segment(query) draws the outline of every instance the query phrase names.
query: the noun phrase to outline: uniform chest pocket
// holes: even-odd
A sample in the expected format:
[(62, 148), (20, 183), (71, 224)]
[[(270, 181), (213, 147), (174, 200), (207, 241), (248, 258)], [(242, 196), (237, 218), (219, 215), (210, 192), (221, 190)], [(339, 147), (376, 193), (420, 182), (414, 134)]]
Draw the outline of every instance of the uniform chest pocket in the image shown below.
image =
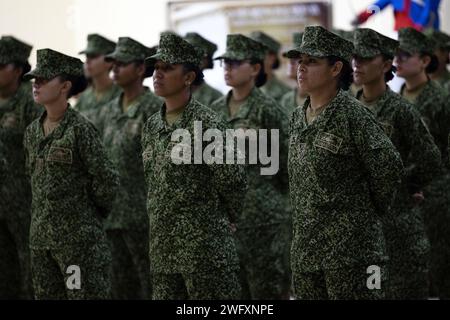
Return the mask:
[(343, 142), (343, 138), (340, 137), (331, 133), (320, 131), (316, 136), (313, 143), (316, 148), (318, 148), (326, 150), (336, 155), (337, 154), (341, 151)]
[(48, 153), (47, 158), (47, 162), (53, 162), (66, 164), (71, 165), (73, 164), (73, 154), (72, 149), (63, 147), (51, 147)]

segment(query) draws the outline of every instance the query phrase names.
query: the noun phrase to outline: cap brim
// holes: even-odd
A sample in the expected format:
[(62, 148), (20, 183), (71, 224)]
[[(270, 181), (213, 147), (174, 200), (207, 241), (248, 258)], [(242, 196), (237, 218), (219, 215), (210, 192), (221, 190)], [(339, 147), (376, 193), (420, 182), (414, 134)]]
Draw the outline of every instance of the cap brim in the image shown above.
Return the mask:
[(286, 57), (289, 58), (296, 58), (300, 56), (302, 54), (304, 54), (315, 57), (320, 58), (328, 56), (329, 55), (324, 52), (316, 49), (311, 48), (303, 47), (305, 48), (300, 47), (292, 50), (290, 50), (286, 53)]
[(234, 60), (245, 60), (249, 58), (241, 55), (229, 52), (225, 52), (224, 54), (213, 59), (214, 60), (221, 60), (225, 59)]
[(36, 78), (47, 78), (45, 77), (44, 77), (42, 72), (37, 68), (33, 70), (32, 70), (24, 75), (23, 78), (23, 79), (27, 81)]
[(132, 57), (115, 53), (111, 53), (113, 54), (109, 54), (104, 57), (104, 60), (107, 62), (119, 61), (124, 63), (128, 63), (138, 60)]

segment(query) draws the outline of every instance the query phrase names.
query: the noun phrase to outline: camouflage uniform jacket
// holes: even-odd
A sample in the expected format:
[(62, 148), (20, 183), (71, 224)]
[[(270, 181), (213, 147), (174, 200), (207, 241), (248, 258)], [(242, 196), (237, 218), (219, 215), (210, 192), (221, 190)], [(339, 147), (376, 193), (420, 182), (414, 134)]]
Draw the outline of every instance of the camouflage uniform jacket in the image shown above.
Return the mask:
[(46, 112), (32, 123), (26, 130), (24, 141), (27, 159), (27, 170), (31, 177), (32, 195), (32, 212), (30, 232), (30, 246), (34, 249), (60, 249), (70, 247), (77, 243), (93, 243), (99, 241), (104, 236), (102, 218), (109, 214), (118, 182), (117, 173), (112, 169), (112, 165), (108, 158), (94, 126), (76, 111), (69, 107), (59, 125), (56, 129), (45, 138), (42, 127)]
[[(254, 88), (245, 102), (234, 116), (230, 117), (228, 106), (228, 102), (232, 92), (218, 100), (210, 107), (221, 114), (228, 121), (228, 125), (234, 129), (265, 129), (269, 130), (274, 129), (279, 129), (279, 170), (277, 174), (272, 176), (268, 175), (261, 175), (260, 169), (262, 166), (259, 162), (256, 164), (247, 164), (246, 167), (249, 190), (245, 198), (243, 211), (238, 220), (238, 228), (254, 228), (260, 226), (265, 226), (282, 222), (289, 218), (286, 209), (286, 196), (288, 192), (287, 163), (287, 144), (288, 140), (287, 136), (288, 118), (286, 112), (279, 106), (277, 102), (263, 93), (258, 88)], [(245, 151), (248, 159), (248, 150)], [(269, 136), (266, 140), (270, 141)], [(270, 150), (269, 146), (266, 150)]]
[(194, 137), (194, 121), (202, 121), (203, 131), (210, 129), (218, 129), (224, 132), (226, 126), (215, 113), (192, 98), (179, 119), (169, 126), (165, 120), (165, 104), (160, 112), (149, 118), (143, 130), (142, 141), (144, 168), (148, 190), (147, 206), (150, 226), (150, 242), (151, 270), (156, 273), (191, 273), (204, 267), (232, 269), (238, 268), (238, 263), (235, 245), (229, 224), (241, 210), (246, 188), (245, 177), (242, 166), (221, 164), (175, 164), (171, 158), (171, 152), (178, 143), (171, 141), (172, 134), (178, 129), (188, 130), (191, 136)]
[(271, 97), (276, 101), (280, 103), (282, 97), (287, 93), (292, 90), (291, 88), (282, 82), (274, 75), (272, 79), (267, 81), (264, 85), (260, 88), (263, 93)]
[(403, 168), (400, 156), (391, 142), (370, 112), (346, 92), (341, 90), (319, 117), (311, 124), (307, 126), (305, 112), (310, 102), (309, 97), (303, 107), (296, 109), (292, 115), (290, 126), (289, 165), (289, 182), (293, 212), (293, 226), (294, 232), (291, 253), (291, 264), (294, 272), (306, 272), (324, 269), (336, 269), (352, 265), (369, 265), (386, 259), (384, 237), (382, 232), (381, 217), (388, 214), (393, 198), (402, 178)]
[(216, 89), (215, 89), (205, 82), (203, 82), (200, 86), (196, 88), (196, 90), (192, 92), (192, 96), (199, 102), (206, 106), (210, 106), (214, 101), (222, 97), (223, 95), (221, 92)]
[(97, 99), (94, 88), (91, 86), (84, 91), (79, 97), (78, 101), (74, 107), (78, 111), (83, 115), (90, 120), (99, 131), (101, 134), (103, 131), (102, 125), (103, 123), (99, 120), (101, 119), (102, 107), (114, 99), (120, 94), (121, 90), (117, 85), (113, 84), (111, 88), (98, 100)]
[[(0, 107), (0, 140), (4, 146), (4, 154), (6, 162), (9, 163), (9, 169), (5, 178), (5, 187), (9, 188), (8, 192), (13, 198), (8, 199), (8, 208), (4, 211), (12, 216), (12, 218), (17, 219), (18, 215), (24, 217), (25, 214), (29, 220), (31, 200), (31, 190), (29, 180), (25, 173), (25, 157), (23, 143), (24, 132), (27, 126), (35, 119), (39, 116), (43, 108), (35, 104), (32, 97), (32, 90), (30, 82), (22, 83), (15, 95), (5, 104)], [(6, 194), (2, 191), (2, 198)]]
[(102, 116), (104, 125), (103, 142), (108, 153), (119, 173), (120, 179), (120, 187), (114, 200), (113, 208), (105, 223), (106, 229), (136, 229), (149, 223), (146, 211), (146, 196), (147, 196), (142, 159), (141, 134), (144, 126), (148, 118), (159, 110), (163, 101), (157, 97), (148, 88), (144, 93), (135, 99), (125, 114), (122, 109), (122, 94), (105, 106), (102, 112)]
[[(386, 221), (391, 228), (392, 234), (399, 236), (411, 235), (415, 234), (422, 235), (424, 231), (422, 217), (414, 215), (416, 214), (420, 215), (420, 212), (416, 210), (412, 212), (413, 203), (411, 195), (424, 189), (440, 171), (441, 163), (440, 152), (432, 137), (421, 120), (420, 115), (409, 102), (404, 99), (398, 94), (388, 88), (385, 92), (377, 101), (374, 107), (370, 109), (384, 129), (385, 133), (390, 139), (400, 154), (406, 170), (406, 175), (402, 181), (402, 185), (397, 196), (393, 207), (398, 209), (394, 214), (393, 218)], [(362, 90), (356, 95), (359, 99), (362, 95)]]
[[(421, 116), (430, 132), (434, 138), (436, 144), (441, 152), (442, 158), (442, 163), (448, 168), (447, 164), (448, 162), (447, 154), (448, 142), (448, 135), (450, 131), (450, 109), (449, 94), (439, 85), (430, 80), (419, 95), (414, 103), (414, 106)], [(401, 92), (406, 88), (403, 85)]]

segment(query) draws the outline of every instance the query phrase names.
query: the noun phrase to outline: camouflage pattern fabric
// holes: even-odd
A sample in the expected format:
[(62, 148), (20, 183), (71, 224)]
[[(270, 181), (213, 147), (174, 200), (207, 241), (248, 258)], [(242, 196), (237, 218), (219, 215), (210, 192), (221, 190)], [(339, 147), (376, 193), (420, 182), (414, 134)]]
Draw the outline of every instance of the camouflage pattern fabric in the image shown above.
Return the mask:
[[(328, 270), (338, 270), (331, 282), (335, 283), (347, 281), (350, 286), (355, 281), (348, 281), (347, 269), (364, 266), (360, 271), (367, 277), (364, 269), (372, 265), (380, 266), (387, 261), (386, 248), (382, 229), (381, 218), (389, 216), (391, 204), (402, 177), (403, 169), (400, 156), (391, 142), (368, 110), (344, 91), (340, 90), (337, 95), (315, 121), (307, 125), (305, 114), (310, 102), (308, 98), (303, 107), (295, 110), (290, 121), (289, 175), (291, 202), (293, 209), (293, 241), (291, 251), (291, 262), (296, 296), (301, 297), (305, 294), (304, 285), (300, 281), (297, 286), (294, 281), (305, 273), (328, 272)], [(357, 287), (355, 292), (341, 292), (340, 297), (367, 296), (369, 288)], [(329, 297), (333, 296), (333, 288), (326, 286)], [(363, 275), (353, 274), (354, 279), (360, 279)]]
[[(120, 188), (113, 202), (113, 208), (105, 223), (105, 230), (117, 230), (108, 234), (109, 242), (112, 249), (113, 268), (112, 281), (112, 292), (113, 298), (122, 299), (149, 299), (152, 295), (149, 287), (150, 273), (148, 250), (148, 220), (146, 208), (146, 199), (147, 195), (142, 158), (141, 133), (145, 123), (149, 117), (158, 111), (163, 102), (147, 88), (144, 92), (133, 101), (124, 114), (122, 106), (123, 94), (116, 98), (102, 109), (101, 122), (104, 129), (103, 136), (103, 141), (110, 158), (119, 172), (120, 180)], [(126, 280), (134, 277), (134, 275), (138, 275), (138, 282)]]
[(253, 59), (263, 61), (267, 50), (267, 47), (261, 43), (243, 35), (239, 34), (228, 34), (226, 42), (226, 52), (219, 56), (214, 59), (215, 60), (223, 59), (238, 60), (243, 61), (241, 60)]
[(193, 45), (179, 36), (175, 34), (169, 33), (165, 33), (161, 35), (159, 45), (156, 53), (152, 55), (146, 59), (146, 63), (149, 65), (155, 64), (156, 60), (160, 60), (166, 63), (173, 64), (182, 64), (189, 63), (194, 65), (199, 66), (204, 53), (201, 48), (197, 48)]
[(435, 46), (434, 41), (421, 32), (411, 27), (401, 28), (398, 33), (399, 45), (399, 49), (407, 52), (411, 54), (418, 53), (428, 53), (432, 54), (434, 50)]
[(385, 36), (371, 29), (362, 28), (354, 31), (353, 33), (354, 55), (363, 58), (372, 58), (378, 55), (384, 55), (388, 57), (394, 57), (394, 56), (399, 45), (399, 42), (395, 40)]
[(26, 63), (30, 55), (33, 46), (27, 44), (20, 40), (14, 37), (10, 36), (2, 36), (0, 39), (0, 64), (6, 64), (15, 62), (22, 63)]
[[(287, 115), (277, 102), (264, 94), (258, 88), (254, 88), (235, 116), (230, 117), (228, 109), (228, 102), (232, 92), (215, 102), (211, 107), (226, 119), (230, 127), (236, 129), (279, 129), (279, 172), (273, 176), (264, 176), (260, 174), (260, 164), (246, 164), (249, 188), (244, 201), (244, 208), (237, 221), (237, 240), (243, 275), (241, 284), (245, 299), (279, 299), (282, 292), (282, 284), (287, 282), (288, 268), (282, 248), (289, 247), (289, 237), (283, 238), (282, 234), (284, 225), (289, 222), (290, 216), (287, 204), (288, 199), (287, 178)], [(260, 254), (257, 260), (253, 254)], [(245, 288), (250, 289), (249, 293), (245, 292)]]
[[(29, 231), (31, 215), (31, 189), (29, 180), (25, 173), (25, 156), (23, 144), (23, 140), (25, 129), (33, 120), (39, 116), (43, 108), (35, 104), (31, 95), (32, 91), (31, 84), (27, 82), (23, 82), (15, 94), (4, 104), (0, 108), (0, 144), (3, 144), (3, 155), (8, 166), (8, 171), (5, 171), (0, 192), (3, 202), (0, 212), (1, 238), (6, 240), (0, 246), (0, 256), (4, 257), (0, 273), (0, 296), (7, 295), (11, 297), (9, 293), (15, 287), (21, 294), (13, 298), (32, 298), (32, 289), (29, 256)], [(11, 259), (7, 259), (8, 254), (3, 252), (10, 252)], [(20, 265), (14, 268), (16, 260)], [(20, 283), (15, 282), (17, 278)], [(11, 273), (16, 274), (11, 277)]]
[[(110, 212), (118, 182), (117, 175), (110, 162), (93, 125), (69, 106), (58, 127), (45, 138), (42, 128), (46, 113), (36, 120), (27, 128), (24, 139), (28, 172), (31, 177), (32, 195), (32, 213), (30, 231), (30, 247), (34, 252), (32, 258), (33, 282), (37, 297), (47, 297), (52, 291), (53, 286), (48, 281), (61, 283), (62, 277), (55, 281), (55, 265), (61, 266), (70, 261), (79, 261), (81, 270), (95, 270), (86, 275), (89, 279), (98, 280), (102, 283), (107, 283), (105, 265), (109, 265), (110, 253), (107, 247), (105, 234), (103, 230), (103, 220)], [(84, 295), (107, 296), (106, 286), (94, 284), (84, 291)], [(92, 254), (85, 250), (86, 247), (97, 248)]]
[(222, 97), (223, 95), (221, 92), (216, 89), (215, 89), (205, 82), (204, 82), (199, 86), (197, 87), (193, 90), (192, 95), (195, 99), (201, 103), (206, 106), (210, 106), (213, 102)]
[(49, 49), (41, 49), (37, 51), (37, 64), (35, 69), (24, 75), (24, 79), (29, 80), (37, 77), (45, 79), (52, 79), (57, 76), (62, 75), (84, 76), (83, 65), (82, 61), (79, 59), (65, 55), (59, 52)]
[(129, 37), (120, 37), (116, 46), (113, 52), (105, 56), (105, 61), (111, 61), (116, 60), (125, 63), (130, 63), (134, 61), (143, 61), (149, 56), (155, 53), (155, 48), (150, 48), (145, 46), (139, 42)]
[[(192, 98), (179, 119), (169, 126), (165, 120), (165, 104), (160, 112), (150, 117), (143, 130), (142, 141), (144, 169), (148, 189), (147, 210), (149, 216), (150, 258), (152, 274), (195, 274), (195, 281), (201, 281), (204, 276), (216, 278), (224, 274), (231, 275), (239, 269), (238, 259), (230, 222), (235, 222), (236, 216), (240, 214), (247, 185), (243, 169), (240, 165), (202, 164), (177, 164), (172, 161), (171, 154), (174, 147), (178, 145), (179, 141), (171, 141), (172, 133), (178, 129), (187, 129), (193, 138), (195, 121), (201, 121), (203, 132), (209, 129), (218, 129), (225, 133), (225, 125), (215, 113)], [(232, 294), (239, 283), (228, 282), (227, 286), (222, 286), (220, 296)], [(190, 299), (200, 294), (202, 298), (215, 298), (208, 294), (217, 283), (211, 281), (209, 289), (195, 295), (188, 294)], [(153, 279), (154, 297), (160, 297), (160, 286), (166, 286), (155, 277)], [(203, 274), (205, 269), (214, 270), (214, 273)], [(173, 289), (167, 289), (168, 293)]]
[(120, 95), (121, 89), (117, 85), (113, 84), (109, 90), (107, 91), (98, 99), (95, 93), (95, 90), (92, 86), (88, 88), (80, 95), (74, 108), (78, 111), (89, 120), (93, 123), (97, 130), (102, 134), (103, 130), (101, 118), (102, 110), (103, 107), (118, 96)]
[(212, 57), (216, 51), (217, 49), (217, 45), (206, 39), (197, 33), (193, 32), (188, 32), (190, 33), (187, 33), (184, 39), (192, 45), (199, 48), (203, 51), (205, 56), (209, 56)]
[(254, 31), (250, 33), (250, 38), (261, 43), (267, 47), (270, 51), (274, 53), (278, 53), (281, 47), (281, 43), (272, 37), (265, 33), (261, 31)]
[[(437, 295), (441, 298), (450, 298), (450, 278), (447, 271), (450, 267), (450, 238), (447, 233), (450, 227), (450, 195), (447, 187), (450, 181), (448, 149), (448, 137), (450, 130), (450, 109), (448, 93), (436, 83), (430, 80), (425, 86), (414, 103), (414, 106), (421, 115), (441, 153), (442, 161), (444, 168), (440, 173), (424, 191), (424, 196), (427, 200), (423, 202), (421, 209), (423, 214), (427, 233), (431, 246), (431, 253), (430, 266), (433, 295)], [(404, 86), (401, 91), (403, 92)]]
[(87, 47), (78, 54), (95, 55), (106, 55), (111, 53), (115, 50), (116, 43), (98, 34), (89, 34), (87, 37)]
[(260, 89), (263, 93), (271, 97), (276, 101), (280, 103), (282, 97), (287, 93), (292, 90), (291, 88), (282, 82), (274, 75), (272, 79), (267, 81)]
[(316, 57), (321, 58), (329, 56), (336, 56), (341, 58), (350, 63), (352, 58), (353, 48), (352, 42), (346, 40), (320, 26), (307, 26), (305, 29), (301, 45), (287, 52), (287, 58), (296, 58), (301, 54), (305, 54)]
[[(406, 175), (398, 192), (393, 204), (391, 218), (383, 221), (383, 225), (389, 257), (389, 287), (387, 297), (391, 299), (428, 299), (428, 274), (429, 242), (425, 232), (424, 221), (421, 213), (413, 202), (412, 195), (423, 190), (439, 173), (441, 163), (440, 152), (432, 137), (421, 120), (420, 115), (413, 106), (399, 95), (387, 88), (384, 94), (378, 99), (374, 105), (369, 107), (400, 154), (406, 169)], [(363, 90), (358, 93), (357, 98), (362, 101)]]

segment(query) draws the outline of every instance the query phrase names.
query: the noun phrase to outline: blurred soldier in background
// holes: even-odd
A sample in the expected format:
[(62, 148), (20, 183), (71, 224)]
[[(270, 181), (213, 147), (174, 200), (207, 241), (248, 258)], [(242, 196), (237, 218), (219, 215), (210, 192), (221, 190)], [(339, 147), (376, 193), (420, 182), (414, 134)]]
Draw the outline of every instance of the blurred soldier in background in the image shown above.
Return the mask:
[(79, 97), (75, 107), (78, 111), (90, 120), (101, 133), (103, 129), (100, 121), (101, 107), (117, 97), (120, 93), (120, 88), (114, 83), (110, 77), (110, 72), (112, 68), (112, 63), (105, 61), (105, 55), (109, 54), (114, 51), (115, 43), (97, 34), (90, 34), (87, 39), (88, 43), (87, 48), (79, 53), (86, 55), (86, 61), (84, 65), (85, 76), (90, 80), (91, 84)]
[(215, 102), (211, 108), (221, 114), (231, 127), (235, 129), (279, 129), (279, 171), (274, 175), (261, 175), (261, 164), (247, 164), (246, 169), (249, 186), (249, 190), (245, 198), (243, 211), (238, 215), (236, 236), (241, 265), (241, 280), (244, 299), (281, 299), (285, 297), (289, 274), (285, 257), (286, 247), (289, 246), (287, 232), (285, 226), (289, 219), (289, 213), (287, 205), (288, 184), (286, 167), (287, 161), (287, 114), (275, 100), (265, 94), (258, 88), (265, 84), (264, 60), (266, 51), (264, 45), (252, 39), (239, 34), (227, 35), (227, 48), (224, 54), (216, 58), (222, 60), (224, 65), (224, 77), (228, 86), (233, 87), (228, 94)]
[(443, 298), (450, 298), (450, 246), (450, 238), (448, 230), (450, 230), (450, 193), (448, 186), (450, 182), (450, 175), (448, 161), (448, 137), (450, 130), (450, 104), (448, 94), (440, 85), (429, 79), (427, 75), (436, 71), (438, 64), (437, 57), (433, 54), (434, 44), (422, 33), (412, 28), (405, 28), (399, 30), (399, 39), (400, 45), (395, 60), (397, 68), (397, 76), (404, 78), (406, 82), (401, 90), (401, 95), (412, 103), (421, 116), (433, 137), (441, 153), (443, 169), (430, 185), (426, 187), (423, 193), (425, 200), (422, 204), (422, 211), (428, 236), (431, 244), (431, 255), (430, 268), (432, 288), (431, 295)]
[(255, 31), (250, 34), (250, 38), (263, 44), (266, 48), (266, 53), (264, 59), (264, 69), (266, 73), (267, 77), (266, 83), (262, 86), (260, 88), (261, 91), (268, 96), (272, 97), (278, 103), (280, 103), (282, 97), (291, 90), (291, 88), (279, 80), (274, 73), (274, 70), (278, 69), (280, 65), (279, 53), (281, 46), (279, 42), (265, 33), (261, 31)]
[(112, 211), (106, 221), (105, 226), (110, 244), (113, 262), (112, 269), (112, 298), (117, 299), (151, 299), (150, 278), (150, 270), (148, 250), (148, 220), (146, 208), (146, 199), (147, 195), (142, 158), (141, 133), (145, 123), (149, 117), (159, 110), (162, 104), (162, 100), (154, 95), (149, 88), (143, 86), (144, 79), (152, 75), (153, 69), (146, 66), (144, 62), (145, 58), (155, 53), (157, 49), (151, 49), (128, 37), (121, 37), (114, 52), (106, 56), (106, 60), (113, 62), (113, 75), (115, 84), (124, 91), (108, 104), (102, 108), (100, 117), (103, 129), (103, 141), (111, 159), (119, 171), (120, 187), (114, 202)]
[(355, 48), (353, 58), (354, 82), (363, 87), (357, 94), (357, 99), (374, 114), (376, 118), (383, 127), (385, 132), (400, 153), (406, 170), (406, 175), (394, 201), (389, 218), (383, 220), (383, 230), (385, 235), (389, 260), (389, 277), (387, 299), (425, 299), (429, 298), (428, 277), (429, 242), (425, 232), (423, 218), (420, 211), (413, 209), (422, 198), (422, 191), (439, 172), (441, 163), (440, 152), (432, 137), (421, 120), (420, 115), (411, 104), (389, 88), (386, 83), (392, 79), (395, 68), (392, 64), (398, 45), (398, 41), (386, 37), (370, 29), (359, 29), (354, 32), (354, 42)]
[[(307, 95), (299, 91), (298, 85), (293, 90), (283, 95), (280, 102), (281, 106), (285, 108), (289, 116), (292, 114), (293, 110), (299, 106), (303, 106), (304, 102), (306, 101)], [(297, 80), (298, 58), (291, 58), (289, 60), (288, 75), (290, 79)], [(299, 47), (302, 41), (303, 33), (295, 32), (293, 35), (293, 47)], [(282, 55), (287, 57), (287, 51)]]
[(0, 39), (0, 141), (3, 145), (4, 155), (9, 166), (3, 181), (3, 187), (0, 191), (0, 197), (3, 198), (4, 204), (0, 210), (0, 277), (0, 298), (24, 299), (33, 298), (30, 274), (29, 238), (31, 195), (30, 183), (25, 173), (25, 158), (23, 146), (23, 136), (26, 128), (43, 110), (33, 102), (31, 84), (21, 77), (31, 69), (28, 60), (32, 47), (25, 43), (11, 36), (5, 36)]
[[(203, 55), (200, 67), (201, 71), (208, 69), (212, 69), (214, 65), (212, 58), (217, 49), (217, 45), (209, 41), (198, 34), (199, 33), (191, 32), (186, 34), (185, 39), (187, 41), (197, 48), (203, 52)], [(195, 99), (206, 106), (210, 106), (214, 101), (222, 97), (222, 93), (209, 85), (208, 85), (203, 78), (202, 83), (196, 86), (192, 86), (192, 94)]]
[(450, 36), (443, 32), (431, 29), (427, 29), (425, 33), (434, 44), (435, 48), (434, 53), (439, 61), (439, 65), (436, 71), (429, 74), (430, 78), (438, 83), (447, 90), (450, 95), (450, 71), (448, 71), (447, 66), (450, 62)]

